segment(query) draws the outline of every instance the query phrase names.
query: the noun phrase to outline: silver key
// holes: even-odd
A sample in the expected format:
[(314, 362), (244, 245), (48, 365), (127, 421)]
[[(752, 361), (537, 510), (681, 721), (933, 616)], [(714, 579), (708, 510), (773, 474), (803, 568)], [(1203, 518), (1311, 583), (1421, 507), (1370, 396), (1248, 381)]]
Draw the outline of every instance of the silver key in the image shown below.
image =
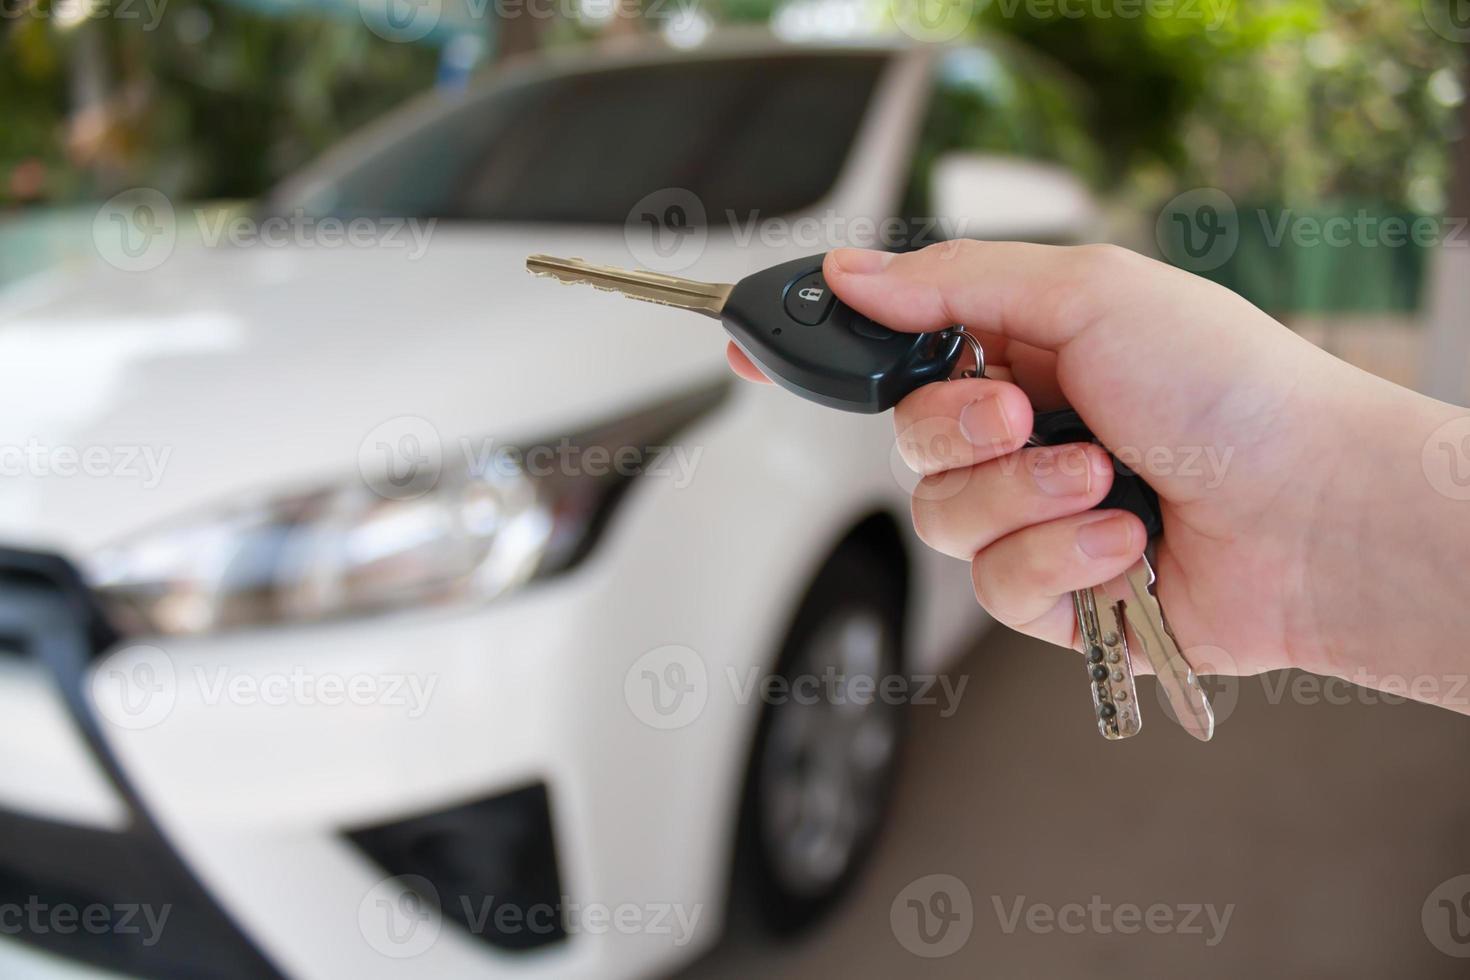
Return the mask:
[(1155, 593), (1154, 546), (1151, 542), (1143, 557), (1124, 575), (1128, 596), (1123, 605), (1127, 620), (1155, 673), (1158, 682), (1181, 727), (1198, 739), (1208, 742), (1214, 735), (1214, 719), (1212, 707), (1192, 667), (1181, 651)]
[(526, 266), (533, 274), (555, 278), (565, 283), (584, 284), (632, 298), (699, 313), (719, 320), (734, 284), (708, 283), (650, 272), (630, 270), (590, 263), (578, 258), (560, 258), (540, 254), (527, 257)]
[(1096, 590), (1089, 588), (1074, 591), (1073, 599), (1084, 654), (1092, 682), (1091, 691), (1100, 733), (1111, 741), (1131, 737), (1141, 730), (1141, 715), (1126, 636), (1123, 603), (1117, 601), (1098, 606)]

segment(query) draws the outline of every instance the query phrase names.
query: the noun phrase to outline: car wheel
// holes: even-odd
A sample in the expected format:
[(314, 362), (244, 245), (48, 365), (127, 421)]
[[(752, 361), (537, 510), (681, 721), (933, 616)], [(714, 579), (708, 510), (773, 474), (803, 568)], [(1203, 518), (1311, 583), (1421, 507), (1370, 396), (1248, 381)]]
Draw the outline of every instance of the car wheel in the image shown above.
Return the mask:
[(858, 539), (843, 544), (819, 574), (797, 614), (777, 662), (778, 681), (768, 686), (750, 763), (742, 818), (741, 869), (761, 920), (779, 934), (792, 934), (818, 921), (853, 883), (870, 853), (884, 818), (904, 731), (903, 704), (880, 696), (882, 680), (902, 669), (903, 581), (891, 562)]

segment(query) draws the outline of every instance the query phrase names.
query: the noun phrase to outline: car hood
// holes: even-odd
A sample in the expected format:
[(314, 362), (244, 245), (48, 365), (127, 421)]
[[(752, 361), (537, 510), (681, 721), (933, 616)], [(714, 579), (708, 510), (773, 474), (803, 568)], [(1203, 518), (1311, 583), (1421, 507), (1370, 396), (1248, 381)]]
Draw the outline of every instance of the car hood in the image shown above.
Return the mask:
[[(430, 421), (447, 448), (487, 438), (511, 441), (574, 431), (721, 373), (724, 334), (708, 319), (531, 277), (523, 269), (527, 252), (544, 251), (627, 265), (631, 259), (619, 231), (438, 226), (419, 255), (411, 240), (398, 247), (182, 247), (155, 270), (129, 273), (97, 264), (47, 275), (0, 297), (0, 545), (56, 549), (79, 556), (141, 528), (246, 493), (357, 477), (359, 452), (371, 432), (405, 415)], [(730, 253), (706, 255), (689, 273), (739, 277), (746, 263)]]

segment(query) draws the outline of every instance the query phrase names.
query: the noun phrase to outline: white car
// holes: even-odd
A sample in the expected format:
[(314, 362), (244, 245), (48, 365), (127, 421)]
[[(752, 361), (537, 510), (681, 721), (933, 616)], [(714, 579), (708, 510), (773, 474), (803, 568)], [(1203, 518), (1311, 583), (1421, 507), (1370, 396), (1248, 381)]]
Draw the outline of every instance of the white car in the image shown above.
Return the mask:
[(902, 730), (902, 701), (957, 696), (932, 676), (981, 626), (964, 565), (928, 553), (909, 532), (908, 489), (888, 418), (840, 413), (730, 378), (713, 321), (527, 276), (525, 255), (542, 251), (723, 281), (838, 245), (883, 239), (882, 219), (905, 218), (906, 242), (947, 234), (1068, 239), (1086, 229), (1086, 195), (1057, 161), (1058, 102), (1041, 69), (997, 48), (813, 47), (718, 37), (693, 52), (644, 47), (530, 63), (457, 95), (425, 97), (330, 155), (252, 214), (226, 223), (146, 191), (98, 212), (96, 267), (49, 275), (0, 295), (0, 969), (12, 977), (76, 962), (128, 975), (166, 977), (618, 977), (668, 974), (719, 937), (734, 883), (780, 931), (813, 923), (853, 879), (879, 825)]

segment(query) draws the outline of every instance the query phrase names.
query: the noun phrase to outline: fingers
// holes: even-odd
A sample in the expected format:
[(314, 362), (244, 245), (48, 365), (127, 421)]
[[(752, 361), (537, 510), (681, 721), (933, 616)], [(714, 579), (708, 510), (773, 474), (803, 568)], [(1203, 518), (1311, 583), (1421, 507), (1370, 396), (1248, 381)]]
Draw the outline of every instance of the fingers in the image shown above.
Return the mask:
[(830, 251), (824, 262), (824, 276), (839, 298), (874, 320), (898, 331), (932, 331), (960, 323), (975, 330), (994, 332), (1031, 346), (1056, 351), (1086, 328), (1147, 262), (1144, 258), (1105, 245), (1068, 248), (1019, 243), (964, 241), (947, 242), (904, 254), (845, 248)]
[(941, 552), (967, 561), (1003, 537), (1026, 527), (1085, 512), (1103, 499), (1112, 483), (1112, 470), (1106, 453), (1095, 445), (1077, 444), (1064, 446), (1029, 448), (977, 466), (924, 478), (914, 490), (911, 507), (914, 526), (922, 541)]
[(753, 382), (767, 384), (773, 383), (734, 342), (728, 342), (726, 352), (727, 360), (731, 368), (738, 377)]
[(1032, 430), (1033, 411), (1027, 395), (1014, 384), (988, 378), (955, 380), (927, 385), (906, 396), (893, 410), (898, 450), (909, 467), (924, 476), (993, 460), (1024, 445)]
[(1068, 647), (1074, 646), (1075, 626), (1069, 595), (1073, 590), (1095, 586), (1121, 575), (1142, 555), (1147, 540), (1142, 521), (1125, 511), (1088, 511), (1026, 528), (1002, 538), (980, 552), (972, 560), (972, 581), (977, 599), (997, 620), (1020, 631)]

